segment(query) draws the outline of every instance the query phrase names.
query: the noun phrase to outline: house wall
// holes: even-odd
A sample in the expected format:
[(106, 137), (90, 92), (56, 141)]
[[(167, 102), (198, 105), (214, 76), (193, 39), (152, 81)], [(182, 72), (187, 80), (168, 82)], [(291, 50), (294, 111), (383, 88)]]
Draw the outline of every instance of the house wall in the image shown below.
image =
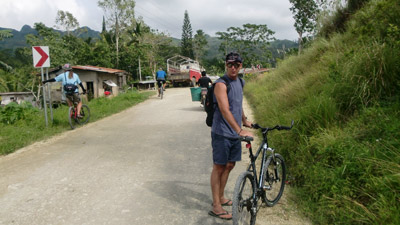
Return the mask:
[(36, 106), (36, 104), (34, 100), (34, 96), (30, 93), (22, 93), (14, 92), (16, 93), (9, 92), (11, 93), (0, 93), (0, 99), (1, 105), (6, 105), (12, 102), (17, 102), (15, 103), (20, 104), (24, 101), (29, 102), (34, 106)]
[[(107, 86), (103, 81), (110, 80), (116, 84), (119, 85), (118, 78), (119, 77), (114, 74), (103, 73), (99, 73), (98, 80), (99, 84), (102, 84), (100, 85), (99, 86), (99, 97), (105, 96), (104, 95), (106, 85)], [(114, 86), (116, 87), (112, 87), (112, 96), (117, 96), (119, 93), (119, 86)]]
[(99, 95), (99, 89), (98, 91), (100, 84), (99, 86), (98, 77), (97, 79), (98, 75), (97, 72), (93, 71), (88, 71), (76, 70), (77, 75), (78, 74), (81, 81), (86, 90), (87, 88), (87, 82), (93, 82), (94, 95), (94, 99), (95, 98), (101, 97)]

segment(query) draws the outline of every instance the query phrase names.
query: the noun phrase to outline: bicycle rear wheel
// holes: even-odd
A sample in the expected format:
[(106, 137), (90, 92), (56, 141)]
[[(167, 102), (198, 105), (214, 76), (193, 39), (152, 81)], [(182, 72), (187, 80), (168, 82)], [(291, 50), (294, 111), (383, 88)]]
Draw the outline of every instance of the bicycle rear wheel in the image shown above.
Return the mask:
[(82, 118), (78, 118), (78, 123), (82, 125), (88, 122), (90, 118), (90, 110), (88, 106), (86, 105), (82, 105), (80, 113), (81, 117)]
[(201, 103), (203, 106), (204, 111), (206, 111), (205, 103), (206, 99), (206, 95), (203, 94), (201, 99)]
[(75, 115), (75, 108), (73, 107), (69, 107), (68, 115), (69, 123), (72, 129), (74, 129), (75, 128), (77, 123), (78, 123)]
[(256, 213), (257, 215), (256, 207), (254, 204), (253, 196), (255, 192), (254, 179), (250, 172), (243, 172), (237, 179), (233, 195), (232, 215), (233, 219), (233, 225), (254, 225), (256, 220)]
[(162, 100), (164, 96), (164, 88), (161, 84), (160, 91), (160, 96)]
[(275, 162), (272, 156), (269, 156), (266, 161), (264, 169), (264, 179), (263, 184), (264, 188), (264, 192), (262, 197), (264, 202), (270, 207), (274, 206), (280, 199), (283, 193), (286, 179), (286, 168), (284, 160), (282, 156), (278, 154), (275, 154)]

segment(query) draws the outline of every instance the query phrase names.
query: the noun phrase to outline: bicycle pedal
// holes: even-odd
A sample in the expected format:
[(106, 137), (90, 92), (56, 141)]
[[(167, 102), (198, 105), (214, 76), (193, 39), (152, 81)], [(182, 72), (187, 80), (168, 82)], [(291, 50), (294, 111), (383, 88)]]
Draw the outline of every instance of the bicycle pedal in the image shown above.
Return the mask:
[(264, 186), (263, 187), (264, 191), (268, 190), (268, 191), (272, 189), (270, 185), (266, 185)]

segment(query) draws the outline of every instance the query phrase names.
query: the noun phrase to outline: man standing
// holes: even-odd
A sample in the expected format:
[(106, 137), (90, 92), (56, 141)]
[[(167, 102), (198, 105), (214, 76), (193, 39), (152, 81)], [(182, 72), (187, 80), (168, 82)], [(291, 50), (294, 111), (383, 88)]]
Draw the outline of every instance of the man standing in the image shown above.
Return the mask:
[[(215, 108), (211, 133), (213, 153), (213, 167), (210, 180), (212, 192), (213, 204), (213, 209), (209, 211), (209, 215), (219, 218), (228, 220), (232, 219), (232, 214), (228, 213), (222, 206), (231, 206), (233, 202), (223, 195), (230, 171), (234, 168), (236, 161), (241, 161), (241, 141), (237, 138), (240, 136), (249, 136), (253, 137), (252, 133), (241, 128), (243, 122), (243, 126), (250, 127), (252, 123), (247, 120), (242, 107), (244, 81), (238, 77), (238, 73), (242, 66), (242, 60), (239, 54), (230, 52), (226, 57), (226, 73), (224, 77), (217, 80), (214, 89), (214, 96), (218, 107)], [(229, 92), (227, 87), (229, 84)]]

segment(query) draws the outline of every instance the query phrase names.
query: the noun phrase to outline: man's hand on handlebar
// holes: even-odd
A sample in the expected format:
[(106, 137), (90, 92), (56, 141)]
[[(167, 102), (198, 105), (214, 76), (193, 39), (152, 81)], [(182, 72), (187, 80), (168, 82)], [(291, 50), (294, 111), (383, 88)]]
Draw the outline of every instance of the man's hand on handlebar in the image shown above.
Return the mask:
[(245, 130), (241, 130), (239, 134), (239, 136), (245, 136), (254, 137), (254, 134), (252, 132)]
[(252, 123), (251, 122), (246, 120), (247, 121), (243, 122), (243, 126), (250, 128), (252, 128)]

